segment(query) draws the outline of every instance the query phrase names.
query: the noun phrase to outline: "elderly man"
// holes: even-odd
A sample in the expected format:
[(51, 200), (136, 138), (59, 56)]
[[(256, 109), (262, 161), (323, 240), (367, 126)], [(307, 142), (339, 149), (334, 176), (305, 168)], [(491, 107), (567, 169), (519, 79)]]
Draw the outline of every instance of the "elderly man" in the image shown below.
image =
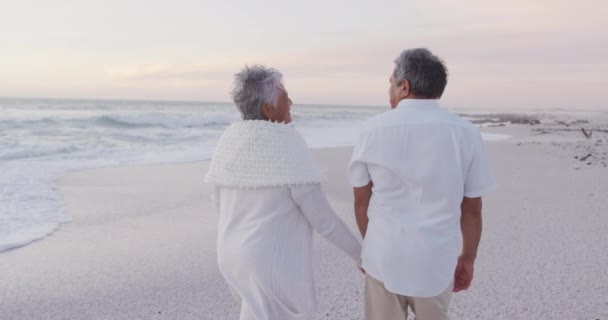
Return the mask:
[[(481, 210), (482, 196), (495, 189), (495, 183), (479, 130), (469, 122), (442, 109), (437, 101), (442, 95), (447, 82), (447, 71), (442, 61), (426, 49), (413, 49), (402, 52), (395, 62), (395, 67), (390, 79), (389, 97), (392, 109), (369, 120), (362, 127), (348, 170), (349, 179), (354, 188), (356, 220), (363, 238), (362, 267), (366, 272), (365, 295), (365, 320), (407, 319), (408, 306), (419, 320), (431, 320), (448, 319), (448, 310), (451, 294), (469, 288), (473, 277), (473, 269), (482, 228)], [(462, 234), (462, 249), (460, 253), (460, 230)]]

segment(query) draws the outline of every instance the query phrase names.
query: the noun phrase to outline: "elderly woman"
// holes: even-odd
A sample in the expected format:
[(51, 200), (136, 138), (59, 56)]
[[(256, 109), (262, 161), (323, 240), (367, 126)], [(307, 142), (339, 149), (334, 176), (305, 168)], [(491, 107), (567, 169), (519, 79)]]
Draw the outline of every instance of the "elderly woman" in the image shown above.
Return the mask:
[(215, 204), (219, 214), (218, 247), (218, 259), (220, 270), (229, 285), (242, 301), (240, 320), (274, 320), (313, 319), (315, 311), (315, 299), (312, 260), (313, 230), (350, 256), (355, 262), (359, 260), (361, 248), (359, 243), (332, 209), (321, 187), (322, 175), (302, 138), (291, 125), (290, 107), (292, 103), (282, 83), (282, 76), (278, 71), (256, 65), (244, 69), (236, 75), (232, 96), (244, 120), (230, 125), (221, 137), (206, 177), (207, 182), (215, 185)]

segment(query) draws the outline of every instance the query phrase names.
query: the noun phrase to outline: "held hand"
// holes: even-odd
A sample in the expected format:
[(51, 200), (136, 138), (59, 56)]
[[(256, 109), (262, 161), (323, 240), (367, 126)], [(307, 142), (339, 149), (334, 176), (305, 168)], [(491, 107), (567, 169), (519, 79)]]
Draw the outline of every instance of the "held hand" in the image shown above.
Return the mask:
[(357, 267), (361, 273), (362, 272), (365, 276), (366, 273), (362, 266), (362, 262), (361, 260), (357, 263)]
[(474, 260), (466, 259), (462, 257), (459, 257), (454, 277), (454, 287), (453, 292), (458, 292), (466, 290), (469, 288), (472, 282), (474, 273)]
[(364, 274), (365, 276), (366, 272), (362, 267), (358, 266), (359, 271), (363, 274)]

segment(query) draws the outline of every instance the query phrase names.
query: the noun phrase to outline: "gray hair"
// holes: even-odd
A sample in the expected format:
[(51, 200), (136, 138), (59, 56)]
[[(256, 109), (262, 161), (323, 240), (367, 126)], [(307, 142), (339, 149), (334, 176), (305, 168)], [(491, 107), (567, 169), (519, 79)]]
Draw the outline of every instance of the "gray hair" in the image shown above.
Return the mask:
[(393, 74), (394, 79), (397, 84), (401, 84), (404, 80), (408, 80), (411, 92), (422, 97), (433, 99), (437, 99), (441, 97), (447, 84), (447, 69), (442, 60), (438, 57), (434, 55), (426, 48), (416, 48), (403, 51), (395, 61), (395, 68)]
[(278, 101), (280, 91), (283, 87), (282, 80), (282, 74), (277, 70), (260, 65), (254, 65), (250, 67), (246, 65), (239, 73), (235, 74), (233, 87), (231, 94), (234, 102), (241, 113), (243, 120), (262, 120), (263, 116), (261, 110), (262, 104), (270, 104), (276, 108)]

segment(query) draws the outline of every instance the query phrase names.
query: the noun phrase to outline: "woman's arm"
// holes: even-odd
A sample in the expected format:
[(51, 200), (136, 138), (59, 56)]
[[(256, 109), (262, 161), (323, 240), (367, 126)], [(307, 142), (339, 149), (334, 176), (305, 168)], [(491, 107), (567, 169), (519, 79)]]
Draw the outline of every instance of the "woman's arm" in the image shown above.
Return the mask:
[(220, 188), (216, 186), (213, 187), (213, 192), (211, 196), (211, 198), (214, 209), (219, 216), (220, 210)]
[(320, 184), (310, 184), (291, 188), (292, 197), (301, 209), (301, 211), (315, 230), (318, 233), (335, 246), (349, 255), (355, 261), (359, 261), (361, 253), (361, 245), (341, 219), (337, 215), (329, 203), (325, 194), (322, 189)]

